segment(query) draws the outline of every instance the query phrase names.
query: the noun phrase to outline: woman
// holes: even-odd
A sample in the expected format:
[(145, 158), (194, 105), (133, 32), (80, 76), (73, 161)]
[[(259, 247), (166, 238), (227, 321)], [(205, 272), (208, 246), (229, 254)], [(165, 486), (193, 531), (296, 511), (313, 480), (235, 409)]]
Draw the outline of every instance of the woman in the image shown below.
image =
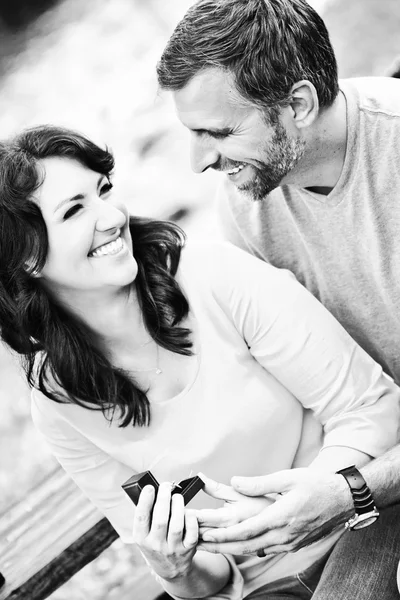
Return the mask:
[[(316, 574), (341, 532), (336, 533), (295, 553), (260, 559), (255, 556), (235, 557), (196, 551), (198, 527), (193, 511), (185, 510), (181, 494), (171, 495), (171, 484), (200, 470), (226, 484), (234, 474), (255, 475), (298, 466), (335, 470), (352, 464), (361, 465), (398, 441), (399, 391), (322, 306), (288, 273), (274, 268), (224, 243), (183, 247), (183, 234), (174, 224), (128, 217), (126, 208), (112, 194), (111, 174), (114, 164), (111, 154), (75, 132), (46, 126), (28, 130), (0, 147), (0, 274), (1, 290), (0, 321), (4, 341), (25, 358), (26, 373), (32, 389), (32, 418), (63, 467), (109, 519), (126, 543), (137, 543), (148, 563), (169, 593), (179, 598), (230, 598), (257, 597), (272, 582), (287, 579), (299, 598), (311, 598), (311, 591), (298, 580), (297, 574)], [(136, 509), (120, 486), (132, 475), (149, 469), (161, 483), (156, 501), (151, 486), (144, 488)], [(254, 513), (269, 499), (246, 499)], [(200, 507), (209, 501), (204, 495), (195, 499)]]

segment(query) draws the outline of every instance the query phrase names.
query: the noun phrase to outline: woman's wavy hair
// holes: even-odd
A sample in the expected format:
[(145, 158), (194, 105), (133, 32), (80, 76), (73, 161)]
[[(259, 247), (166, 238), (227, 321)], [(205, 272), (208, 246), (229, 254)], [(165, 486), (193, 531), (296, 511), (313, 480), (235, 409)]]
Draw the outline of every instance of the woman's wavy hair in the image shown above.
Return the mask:
[[(107, 419), (118, 418), (120, 428), (130, 424), (142, 426), (150, 424), (150, 406), (147, 396), (123, 370), (113, 366), (101, 348), (101, 340), (85, 323), (52, 298), (35, 275), (44, 267), (48, 250), (48, 237), (45, 223), (34, 196), (43, 181), (38, 162), (49, 157), (64, 157), (75, 160), (91, 170), (109, 177), (114, 167), (114, 160), (111, 152), (98, 146), (79, 133), (58, 127), (45, 125), (26, 130), (11, 140), (0, 142), (0, 328), (3, 341), (22, 356), (24, 369), (29, 383), (54, 401), (74, 403), (94, 410), (101, 410)], [(178, 326), (188, 313), (189, 305), (175, 278), (184, 241), (184, 234), (178, 226), (170, 222), (131, 217), (130, 222), (134, 256), (139, 267), (135, 285), (146, 328), (153, 339), (161, 346), (177, 354), (192, 355), (191, 330)]]
[(158, 81), (161, 89), (176, 91), (185, 87), (193, 77), (203, 70), (210, 68), (217, 68), (231, 73), (240, 96), (252, 104), (264, 109), (266, 116), (276, 117), (277, 110), (290, 102), (292, 86), (298, 81), (305, 80), (311, 81), (316, 88), (321, 108), (330, 106), (339, 92), (336, 58), (324, 22), (314, 9), (304, 0), (198, 0), (188, 11), (176, 27), (165, 48), (157, 67)]

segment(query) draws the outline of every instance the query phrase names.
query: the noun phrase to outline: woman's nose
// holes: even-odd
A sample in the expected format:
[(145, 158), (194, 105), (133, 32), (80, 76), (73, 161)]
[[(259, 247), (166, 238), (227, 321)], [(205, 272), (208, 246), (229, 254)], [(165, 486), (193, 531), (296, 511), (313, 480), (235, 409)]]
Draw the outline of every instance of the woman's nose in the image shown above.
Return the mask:
[(113, 204), (109, 202), (102, 201), (99, 210), (97, 218), (96, 227), (97, 231), (107, 231), (113, 229), (120, 229), (125, 226), (127, 219), (127, 212), (121, 207)]

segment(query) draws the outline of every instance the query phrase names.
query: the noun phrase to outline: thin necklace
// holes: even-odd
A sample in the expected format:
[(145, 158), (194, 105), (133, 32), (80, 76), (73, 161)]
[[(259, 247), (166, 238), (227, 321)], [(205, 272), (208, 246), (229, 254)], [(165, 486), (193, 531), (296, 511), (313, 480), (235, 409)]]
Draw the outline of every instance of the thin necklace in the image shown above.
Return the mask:
[[(136, 373), (143, 372), (148, 372), (155, 371), (155, 374), (158, 375), (162, 374), (162, 370), (159, 365), (159, 347), (157, 343), (156, 345), (156, 366), (150, 368), (142, 369), (132, 369), (133, 372), (138, 372)], [(145, 345), (149, 342), (146, 342), (146, 343), (142, 345)]]
[(145, 342), (140, 344), (136, 349), (132, 351), (134, 353), (138, 351), (149, 344), (150, 343), (154, 341), (152, 337)]

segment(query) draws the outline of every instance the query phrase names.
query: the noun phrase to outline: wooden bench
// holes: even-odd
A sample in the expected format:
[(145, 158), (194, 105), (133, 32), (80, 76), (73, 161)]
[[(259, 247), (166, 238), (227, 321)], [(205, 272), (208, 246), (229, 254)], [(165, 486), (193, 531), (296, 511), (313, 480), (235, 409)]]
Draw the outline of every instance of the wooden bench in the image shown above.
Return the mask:
[[(0, 581), (0, 600), (43, 600), (60, 587), (82, 568), (97, 557), (117, 539), (118, 535), (110, 524), (79, 490), (73, 482), (61, 469), (57, 468), (42, 482), (30, 492), (27, 498), (13, 506), (4, 514), (0, 516), (0, 571), (5, 581), (2, 586)], [(145, 564), (140, 564), (129, 579), (129, 597), (138, 600), (151, 600), (169, 597), (150, 574)]]

